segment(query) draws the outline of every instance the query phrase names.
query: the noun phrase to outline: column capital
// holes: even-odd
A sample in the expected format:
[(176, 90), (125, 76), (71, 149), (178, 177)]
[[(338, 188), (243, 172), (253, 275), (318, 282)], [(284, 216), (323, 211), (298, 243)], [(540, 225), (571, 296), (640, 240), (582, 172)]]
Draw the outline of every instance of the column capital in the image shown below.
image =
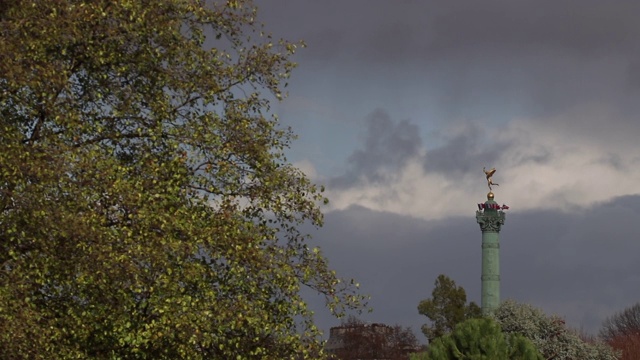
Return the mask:
[(480, 227), (482, 232), (500, 232), (501, 226), (504, 225), (505, 219), (505, 213), (502, 211), (476, 211), (476, 219)]

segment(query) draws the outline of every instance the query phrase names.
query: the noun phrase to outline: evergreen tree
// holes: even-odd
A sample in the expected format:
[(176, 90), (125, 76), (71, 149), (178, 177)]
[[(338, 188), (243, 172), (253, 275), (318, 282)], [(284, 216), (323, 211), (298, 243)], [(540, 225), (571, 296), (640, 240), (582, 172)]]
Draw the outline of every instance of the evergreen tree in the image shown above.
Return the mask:
[(470, 319), (457, 325), (452, 333), (436, 339), (430, 344), (426, 358), (430, 360), (453, 360), (457, 359), (482, 360), (542, 360), (543, 358), (530, 341), (519, 335), (505, 335), (498, 324), (490, 319)]

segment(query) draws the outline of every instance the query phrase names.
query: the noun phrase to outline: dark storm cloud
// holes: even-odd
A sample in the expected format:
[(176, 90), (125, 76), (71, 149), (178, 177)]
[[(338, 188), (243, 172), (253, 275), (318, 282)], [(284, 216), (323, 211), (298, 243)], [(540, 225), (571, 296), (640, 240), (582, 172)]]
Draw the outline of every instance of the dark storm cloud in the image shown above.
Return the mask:
[(543, 210), (514, 216), (501, 234), (505, 239), (503, 256), (503, 288), (507, 296), (534, 303), (565, 316), (577, 326), (581, 325), (590, 330), (595, 331), (604, 317), (640, 300), (640, 290), (637, 286), (640, 264), (637, 260), (637, 255), (640, 251), (640, 244), (637, 240), (636, 224), (640, 221), (640, 196), (625, 196), (606, 203), (597, 205), (581, 213), (570, 215)]
[(385, 179), (385, 173), (399, 170), (405, 165), (406, 161), (418, 155), (422, 143), (418, 126), (406, 120), (396, 121), (392, 120), (387, 112), (381, 109), (377, 109), (367, 116), (365, 120), (366, 132), (362, 149), (355, 150), (348, 159), (349, 171), (342, 176), (332, 179), (330, 184), (337, 187), (352, 185), (359, 179), (364, 177), (370, 181), (381, 181)]
[(285, 5), (271, 8), (265, 3), (265, 20), (286, 18), (287, 21), (269, 21), (278, 33), (306, 40), (310, 48), (300, 52), (299, 59), (303, 67), (332, 72), (335, 76), (374, 77), (389, 74), (413, 73), (414, 82), (424, 84), (425, 94), (446, 114), (453, 116), (467, 116), (497, 112), (499, 107), (512, 112), (545, 117), (593, 101), (616, 104), (617, 108), (628, 114), (637, 113), (637, 98), (640, 81), (640, 25), (640, 3), (634, 0), (614, 1), (587, 0), (578, 2), (565, 0), (521, 1), (395, 1), (356, 0), (352, 1), (284, 1)]
[(447, 52), (459, 48), (487, 47), (491, 50), (511, 49), (554, 50), (582, 57), (608, 55), (619, 53), (637, 55), (638, 44), (635, 40), (640, 34), (640, 27), (637, 22), (637, 16), (640, 12), (640, 5), (635, 1), (616, 1), (604, 2), (597, 0), (586, 0), (579, 3), (567, 0), (521, 1), (498, 1), (469, 2), (449, 2), (444, 6), (432, 7), (430, 18), (432, 32), (435, 34), (429, 44), (430, 51)]
[[(292, 1), (280, 1), (280, 7), (261, 1), (257, 1), (265, 20), (277, 18), (287, 20), (267, 22), (277, 34), (306, 39), (312, 49), (304, 57), (313, 60), (321, 54), (325, 56), (339, 56), (345, 52), (360, 56), (357, 60), (396, 62), (399, 58), (409, 61), (432, 59), (444, 56), (456, 56), (461, 49), (489, 54), (512, 55), (525, 51), (537, 52), (555, 51), (560, 55), (573, 55), (583, 58), (615, 55), (638, 56), (640, 29), (637, 18), (640, 13), (640, 3), (633, 0), (617, 1), (584, 0), (578, 3), (566, 0), (522, 1), (506, 1), (502, 0), (445, 2), (439, 1), (384, 1), (366, 0)], [(479, 59), (467, 59), (470, 63)]]
[[(613, 2), (587, 1), (578, 3), (563, 1), (488, 1), (484, 2), (448, 2), (445, 6), (435, 7), (428, 20), (429, 34), (414, 55), (422, 60), (431, 77), (441, 88), (440, 101), (450, 108), (469, 106), (474, 110), (483, 103), (494, 103), (494, 108), (515, 107), (515, 111), (543, 117), (561, 112), (591, 101), (617, 104), (621, 108), (636, 108), (635, 96), (630, 93), (634, 86), (630, 78), (640, 57), (640, 47), (637, 40), (640, 36), (640, 27), (636, 19), (640, 12), (640, 5), (636, 2)], [(581, 118), (574, 118), (573, 122), (583, 122)]]
[[(540, 307), (548, 313), (565, 317), (569, 325), (596, 333), (604, 318), (640, 300), (640, 288), (636, 285), (640, 279), (640, 262), (636, 261), (640, 250), (636, 228), (640, 218), (640, 196), (626, 196), (593, 207), (577, 214), (568, 214), (546, 209), (518, 213), (516, 209), (510, 210), (501, 233), (501, 299), (511, 298)], [(471, 200), (468, 217), (458, 217), (435, 221), (428, 221), (356, 207), (327, 213), (325, 227), (314, 235), (314, 241), (321, 245), (331, 264), (343, 276), (356, 278), (362, 285), (363, 292), (371, 295), (372, 314), (365, 316), (367, 320), (394, 324), (411, 325), (417, 332), (424, 320), (417, 312), (416, 308), (419, 301), (430, 296), (434, 280), (439, 274), (444, 273), (466, 289), (470, 300), (480, 302), (481, 236), (479, 228), (475, 221), (473, 205)], [(326, 329), (339, 323), (326, 316), (319, 316), (318, 323)]]

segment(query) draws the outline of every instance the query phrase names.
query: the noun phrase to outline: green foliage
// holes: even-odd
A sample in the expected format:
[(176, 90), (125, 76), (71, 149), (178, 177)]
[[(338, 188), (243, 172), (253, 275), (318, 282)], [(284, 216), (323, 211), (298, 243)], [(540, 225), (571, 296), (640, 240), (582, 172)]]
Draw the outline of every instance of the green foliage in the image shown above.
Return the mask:
[(567, 360), (573, 359), (590, 360), (616, 360), (616, 354), (611, 348), (604, 344), (597, 342), (590, 343), (582, 340), (576, 332), (571, 330), (566, 327), (564, 320), (556, 316), (548, 316), (538, 309), (526, 304), (519, 304), (513, 301), (504, 301), (493, 315), (496, 321), (501, 325), (504, 332), (511, 334), (519, 334), (530, 340), (543, 355), (546, 359)]
[(422, 326), (422, 330), (426, 337), (431, 341), (452, 331), (457, 324), (467, 319), (476, 318), (481, 316), (481, 309), (473, 301), (467, 305), (466, 291), (461, 286), (457, 286), (455, 281), (442, 274), (436, 279), (434, 288), (432, 292), (432, 298), (423, 300), (419, 303), (418, 308), (419, 313), (426, 316), (430, 320), (431, 324), (426, 324)]
[(334, 274), (317, 248), (310, 248), (298, 228), (304, 221), (322, 225), (318, 202), (325, 201), (320, 191), (298, 170), (289, 165), (283, 154), (293, 137), (290, 130), (280, 128), (276, 118), (269, 115), (269, 100), (282, 98), (286, 79), (295, 65), (288, 59), (301, 44), (272, 40), (255, 21), (256, 12), (250, 1), (142, 0), (28, 0), (3, 2), (0, 6), (0, 212), (0, 346), (4, 358), (52, 359), (56, 358), (135, 359), (284, 359), (322, 354), (319, 335), (299, 291), (306, 285), (326, 296), (330, 309), (337, 313), (360, 302), (360, 297)]
[(410, 360), (429, 360), (428, 353), (424, 351), (421, 352), (419, 352), (410, 354), (409, 359)]
[(498, 324), (490, 319), (469, 319), (457, 325), (452, 333), (436, 339), (429, 347), (426, 358), (432, 360), (451, 360), (458, 359), (481, 360), (539, 360), (543, 359), (531, 342), (519, 335), (505, 335)]

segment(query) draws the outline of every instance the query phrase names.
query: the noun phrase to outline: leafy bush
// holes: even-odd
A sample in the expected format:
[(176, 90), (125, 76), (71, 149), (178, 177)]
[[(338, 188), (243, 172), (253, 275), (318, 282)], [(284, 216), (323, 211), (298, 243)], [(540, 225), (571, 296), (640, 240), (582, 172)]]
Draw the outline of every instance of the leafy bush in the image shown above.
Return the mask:
[(504, 301), (493, 314), (493, 318), (500, 324), (504, 332), (510, 334), (519, 334), (530, 340), (542, 354), (545, 359), (564, 360), (616, 360), (616, 354), (609, 346), (600, 342), (589, 343), (581, 339), (577, 332), (567, 328), (564, 320), (557, 316), (548, 316), (538, 309), (528, 304), (522, 304), (512, 301)]

